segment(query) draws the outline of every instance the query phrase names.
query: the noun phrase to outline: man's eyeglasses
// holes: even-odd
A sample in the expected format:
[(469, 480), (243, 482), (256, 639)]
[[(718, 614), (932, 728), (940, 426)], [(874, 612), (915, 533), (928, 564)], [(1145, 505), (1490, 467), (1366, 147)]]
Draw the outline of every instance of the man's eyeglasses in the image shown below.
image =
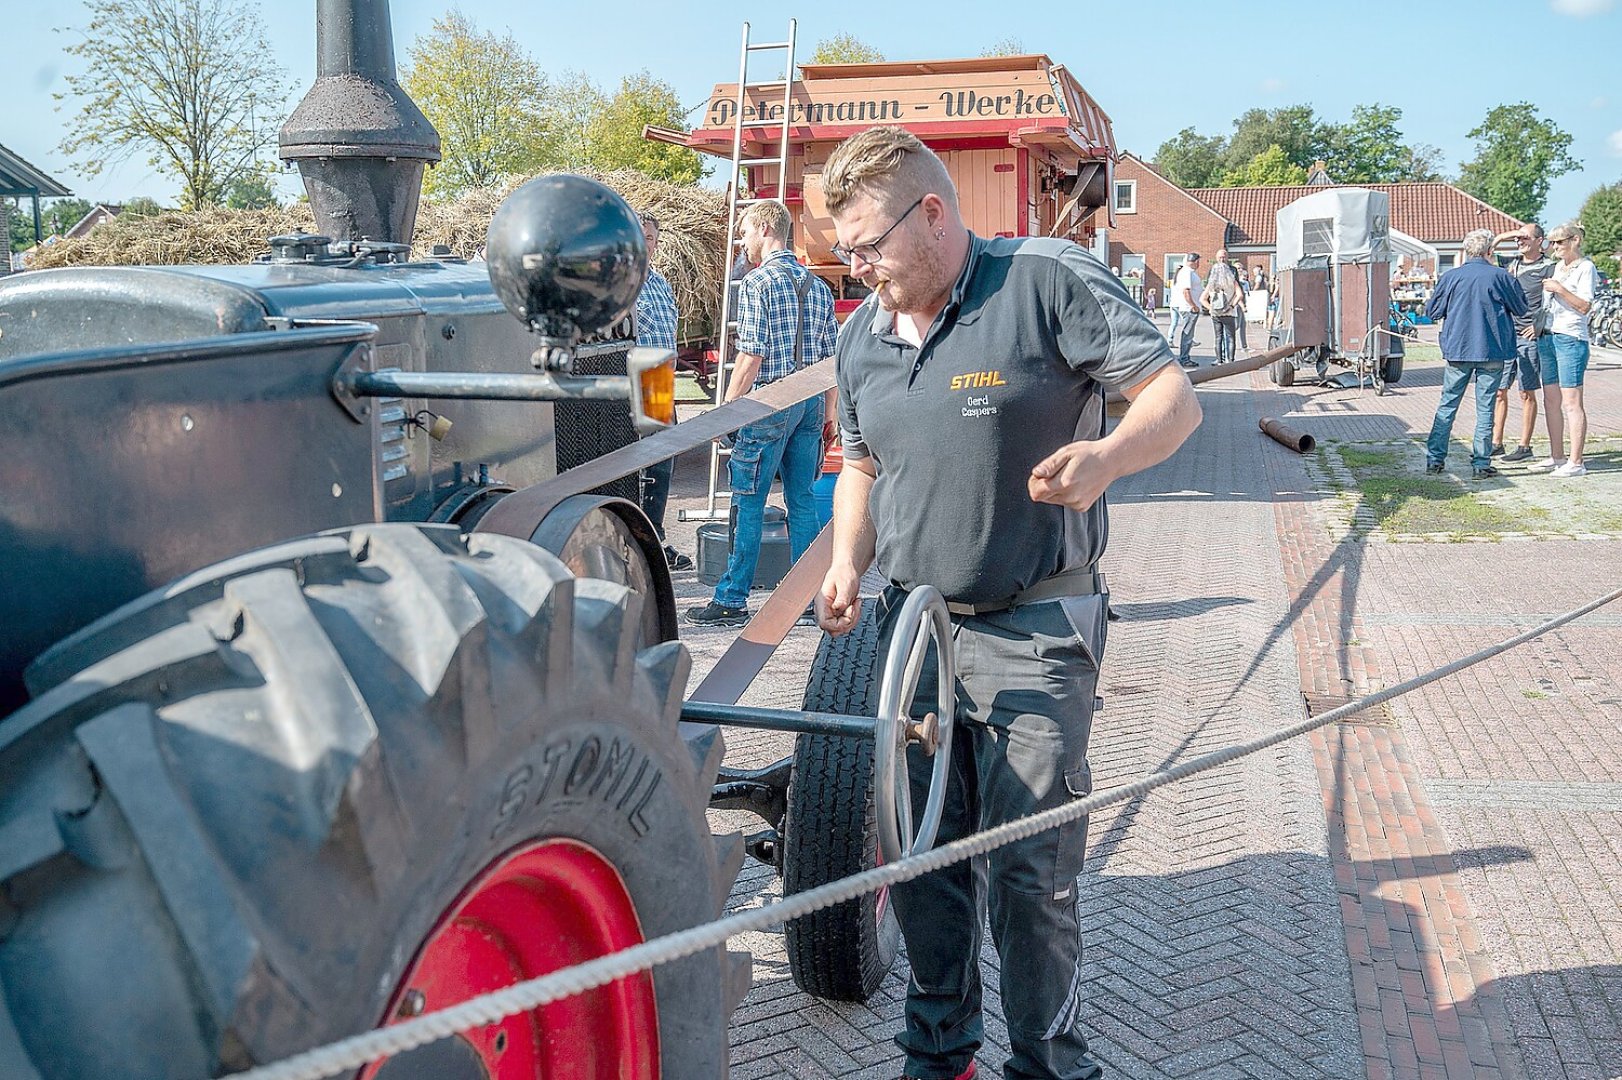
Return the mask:
[(921, 196), (912, 204), (879, 236), (871, 241), (859, 244), (849, 248), (837, 244), (833, 246), (832, 253), (840, 262), (848, 265), (852, 263), (854, 257), (860, 256), (865, 263), (879, 263), (883, 257), (878, 246), (915, 209), (920, 205), (925, 196)]

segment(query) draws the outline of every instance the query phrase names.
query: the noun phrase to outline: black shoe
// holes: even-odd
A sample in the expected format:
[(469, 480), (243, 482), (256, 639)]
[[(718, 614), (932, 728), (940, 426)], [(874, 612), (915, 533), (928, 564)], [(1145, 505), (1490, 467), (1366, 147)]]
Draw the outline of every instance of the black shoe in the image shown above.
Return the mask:
[(799, 616), (796, 621), (796, 626), (816, 626), (817, 622), (814, 605), (810, 605)]
[(1497, 457), (1505, 455), (1505, 449), (1504, 444), (1495, 444), (1490, 451), (1489, 457)]
[(686, 618), (689, 622), (703, 626), (741, 626), (748, 622), (751, 613), (745, 608), (735, 608), (722, 605), (713, 600), (705, 606), (687, 609)]
[(1425, 471), (1427, 474), (1438, 475), (1445, 473), (1444, 464), (1439, 462), (1432, 462), (1427, 464)]
[(1490, 465), (1472, 469), (1471, 480), (1488, 480), (1498, 477), (1501, 473), (1494, 467)]
[(1514, 450), (1503, 454), (1501, 461), (1508, 463), (1520, 462), (1530, 459), (1533, 455), (1529, 446), (1519, 446)]
[(679, 552), (670, 545), (664, 546), (664, 552), (669, 568), (674, 571), (687, 571), (694, 569), (694, 563), (691, 558)]
[(1182, 368), (1189, 369), (1193, 369), (1199, 366), (1197, 362), (1187, 358), (1178, 360), (1178, 362)]

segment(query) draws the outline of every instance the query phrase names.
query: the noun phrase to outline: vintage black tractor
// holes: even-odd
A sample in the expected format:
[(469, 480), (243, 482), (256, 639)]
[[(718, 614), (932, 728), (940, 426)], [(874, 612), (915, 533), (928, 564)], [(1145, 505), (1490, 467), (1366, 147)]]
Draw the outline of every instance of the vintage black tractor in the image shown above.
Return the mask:
[[(628, 317), (645, 274), (646, 252), (634, 213), (612, 190), (574, 176), (543, 177), (517, 190), (495, 215), (485, 263), (411, 254), (421, 170), (439, 156), (438, 136), (396, 83), (387, 0), (319, 0), (319, 78), (281, 132), (282, 157), (299, 163), (322, 235), (276, 236), (253, 265), (51, 270), (0, 281), (0, 1078), (204, 1078), (266, 1062), (715, 918), (744, 858), (741, 836), (711, 836), (706, 808), (749, 805), (773, 827), (754, 847), (801, 890), (932, 842), (930, 811), (914, 828), (906, 801), (906, 745), (946, 746), (951, 726), (907, 715), (927, 636), (945, 634), (945, 606), (920, 602), (881, 673), (873, 627), (821, 647), (803, 713), (684, 703), (688, 671), (662, 548), (634, 501), (636, 468), (614, 464), (676, 445), (671, 357), (632, 347)], [(365, 1067), (363, 1078), (700, 1078), (725, 1074), (729, 1011), (749, 987), (749, 956), (719, 948)], [(865, 998), (894, 957), (896, 928), (881, 894), (791, 923), (788, 935), (795, 977), (823, 996)], [(795, 757), (767, 770), (718, 776), (726, 722), (803, 732)]]
[[(55, 270), (0, 283), (0, 1065), (4, 1078), (201, 1077), (233, 1071), (717, 916), (742, 857), (738, 838), (713, 838), (704, 818), (723, 745), (714, 726), (677, 725), (689, 660), (675, 638), (669, 573), (647, 520), (615, 492), (568, 498), (522, 539), (471, 531), (506, 492), (540, 483), (632, 439), (631, 410), (659, 406), (660, 360), (632, 353), (623, 333), (647, 260), (636, 217), (611, 190), (571, 176), (535, 180), (505, 204), (492, 227), (488, 265), (409, 253), (422, 167), (439, 156), (438, 136), (396, 84), (386, 1), (320, 2), (320, 79), (282, 131), (282, 156), (299, 162), (323, 234), (272, 238), (266, 260), (245, 266)], [(717, 950), (372, 1066), (365, 1076), (720, 1076), (726, 1068), (726, 1015), (748, 986), (748, 958)]]

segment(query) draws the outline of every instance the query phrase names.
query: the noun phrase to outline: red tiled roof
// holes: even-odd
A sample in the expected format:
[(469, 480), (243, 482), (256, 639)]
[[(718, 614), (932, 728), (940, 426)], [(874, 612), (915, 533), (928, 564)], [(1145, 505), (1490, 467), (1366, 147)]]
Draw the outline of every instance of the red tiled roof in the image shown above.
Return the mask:
[[(1516, 229), (1524, 223), (1484, 203), (1448, 183), (1434, 182), (1354, 185), (1389, 194), (1391, 202), (1391, 227), (1427, 243), (1457, 243), (1472, 230), (1486, 227), (1496, 234)], [(1276, 244), (1276, 213), (1281, 207), (1303, 196), (1326, 190), (1325, 185), (1308, 186), (1213, 188), (1185, 189), (1233, 224), (1237, 235), (1230, 234), (1231, 244), (1255, 244), (1269, 246)]]

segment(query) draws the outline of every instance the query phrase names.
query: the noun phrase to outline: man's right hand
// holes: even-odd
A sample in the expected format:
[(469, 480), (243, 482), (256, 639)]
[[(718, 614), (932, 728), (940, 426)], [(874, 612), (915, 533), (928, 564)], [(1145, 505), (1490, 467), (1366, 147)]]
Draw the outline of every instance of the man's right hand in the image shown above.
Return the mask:
[(832, 637), (841, 636), (855, 627), (861, 613), (860, 582), (861, 575), (851, 567), (832, 566), (826, 574), (820, 591), (813, 600), (818, 626)]
[(1528, 325), (1519, 332), (1520, 337), (1530, 340), (1535, 340), (1538, 335), (1534, 326)]

